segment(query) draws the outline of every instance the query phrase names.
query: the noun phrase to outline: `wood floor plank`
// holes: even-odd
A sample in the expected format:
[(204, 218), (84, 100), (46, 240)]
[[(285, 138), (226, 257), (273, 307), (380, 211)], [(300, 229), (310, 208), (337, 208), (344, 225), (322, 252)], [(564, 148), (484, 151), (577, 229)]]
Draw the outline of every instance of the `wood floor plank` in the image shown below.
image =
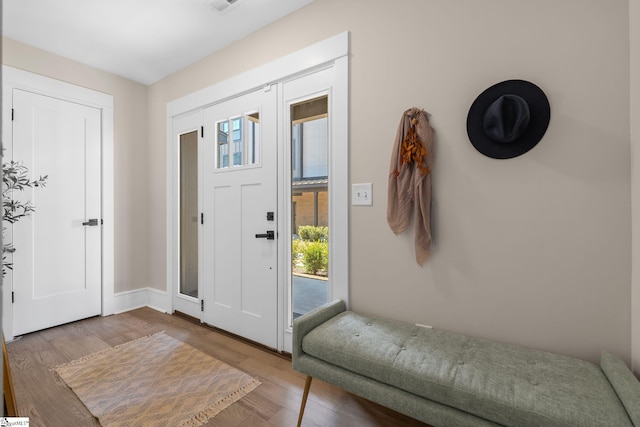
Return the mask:
[(254, 392), (261, 395), (270, 400), (279, 404), (280, 407), (296, 412), (299, 410), (302, 397), (302, 387), (295, 388), (293, 387), (284, 387), (270, 380), (268, 381), (263, 381), (260, 387), (257, 388)]
[(19, 416), (26, 416), (34, 420), (34, 424), (52, 427), (78, 425), (86, 426), (99, 425), (94, 418), (66, 384), (52, 372), (52, 368), (70, 360), (52, 346), (50, 341), (44, 338), (44, 335), (31, 334), (8, 345), (9, 357), (11, 364)]
[(208, 427), (237, 427), (251, 417), (252, 411), (246, 407), (241, 405), (236, 402), (205, 424)]
[(61, 337), (55, 340), (50, 341), (52, 347), (56, 349), (62, 357), (63, 357), (67, 360), (74, 360), (102, 350), (113, 347), (97, 336), (87, 336), (81, 338)]
[(270, 427), (269, 423), (265, 420), (254, 413), (248, 418), (238, 425), (238, 427)]
[[(294, 411), (284, 408), (282, 408), (279, 412), (274, 415), (269, 421), (269, 425), (272, 427), (297, 427), (298, 415), (297, 409)], [(308, 419), (304, 419), (303, 426), (306, 427), (324, 427), (319, 425)]]
[(239, 402), (239, 405), (245, 407), (262, 419), (267, 420), (271, 418), (280, 410), (282, 406), (268, 397), (260, 393), (255, 393), (251, 392)]
[[(19, 414), (29, 417), (31, 427), (90, 427), (100, 425), (77, 397), (53, 371), (55, 367), (92, 353), (161, 331), (253, 376), (262, 383), (258, 388), (223, 411), (207, 423), (205, 427), (292, 427), (296, 425), (305, 377), (291, 368), (291, 362), (281, 356), (177, 316), (172, 316), (147, 307), (107, 317), (96, 317), (30, 334), (7, 344)], [(423, 427), (427, 425), (355, 396), (322, 381), (314, 380), (305, 412), (303, 427)]]

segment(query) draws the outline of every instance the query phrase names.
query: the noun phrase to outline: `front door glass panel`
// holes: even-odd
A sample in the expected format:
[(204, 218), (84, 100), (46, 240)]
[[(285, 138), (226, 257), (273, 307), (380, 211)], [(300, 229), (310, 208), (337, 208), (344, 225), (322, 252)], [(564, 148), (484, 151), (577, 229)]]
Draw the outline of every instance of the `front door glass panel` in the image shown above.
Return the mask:
[(197, 131), (180, 135), (180, 293), (189, 297), (198, 298), (198, 226), (199, 222), (198, 213), (198, 138)]
[(216, 169), (223, 169), (234, 167), (250, 166), (259, 164), (260, 160), (260, 117), (259, 112), (252, 112), (239, 116), (230, 118), (216, 123)]

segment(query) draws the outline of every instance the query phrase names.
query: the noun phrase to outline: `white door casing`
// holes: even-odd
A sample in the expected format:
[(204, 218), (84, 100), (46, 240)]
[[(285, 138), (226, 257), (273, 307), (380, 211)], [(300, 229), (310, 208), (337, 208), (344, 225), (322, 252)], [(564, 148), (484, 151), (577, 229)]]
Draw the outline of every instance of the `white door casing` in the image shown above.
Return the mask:
[[(291, 182), (291, 167), (292, 151), (291, 147), (292, 135), (291, 107), (296, 104), (327, 95), (328, 109), (328, 128), (332, 129), (333, 115), (333, 87), (335, 76), (334, 67), (327, 67), (282, 83), (282, 95), (284, 130), (284, 142), (285, 164), (287, 171), (282, 192), (282, 199), (290, 203), (292, 199)], [(291, 263), (286, 266), (287, 288), (287, 300), (288, 312), (287, 326), (291, 326), (293, 319), (293, 279)], [(330, 276), (328, 292), (328, 300), (332, 302), (334, 292), (331, 280), (332, 263), (335, 259), (330, 248), (329, 255), (329, 270)], [(335, 169), (333, 165), (329, 163), (328, 167), (329, 187), (329, 210), (333, 205), (331, 194), (331, 188), (337, 187), (332, 182), (332, 173)], [(331, 221), (334, 217), (329, 214), (329, 243), (335, 239), (340, 241), (340, 236), (336, 235)], [(285, 229), (289, 230), (293, 229), (293, 218), (289, 215), (286, 220)], [(333, 134), (330, 132), (327, 139), (329, 151), (334, 145), (332, 138)], [(291, 259), (291, 245), (287, 245), (286, 258)]]
[[(177, 175), (179, 171), (177, 147), (175, 143), (174, 118), (179, 117), (252, 91), (276, 84), (279, 98), (277, 128), (278, 199), (277, 206), (280, 213), (275, 219), (275, 228), (281, 232), (276, 244), (278, 253), (277, 283), (278, 289), (278, 338), (277, 350), (292, 352), (291, 333), (287, 286), (290, 261), (288, 257), (290, 242), (285, 222), (291, 199), (285, 196), (290, 190), (289, 166), (290, 156), (285, 138), (285, 114), (281, 96), (284, 83), (326, 68), (334, 69), (331, 88), (332, 100), (329, 107), (332, 117), (330, 127), (329, 167), (331, 178), (329, 185), (330, 200), (329, 215), (332, 236), (330, 240), (330, 267), (331, 297), (343, 299), (348, 305), (349, 259), (349, 230), (348, 223), (349, 201), (349, 116), (348, 112), (349, 76), (349, 32), (344, 32), (229, 79), (167, 103), (167, 289), (169, 295), (173, 295), (173, 289), (179, 286), (179, 256), (178, 209), (179, 191)], [(167, 306), (168, 312), (174, 310), (172, 297)]]
[[(101, 218), (104, 222), (98, 227), (91, 227), (94, 234), (96, 229), (101, 236), (101, 261), (102, 267), (101, 288), (99, 288), (99, 314), (107, 315), (116, 312), (116, 301), (114, 293), (114, 181), (113, 158), (113, 96), (107, 94), (18, 69), (2, 65), (3, 87), (2, 116), (3, 125), (2, 130), (3, 157), (5, 162), (13, 156), (12, 148), (14, 140), (12, 120), (13, 96), (14, 90), (20, 90), (95, 109), (99, 111), (101, 145), (99, 146), (101, 162), (98, 167), (101, 184), (101, 212), (91, 218)], [(13, 278), (10, 270), (2, 284), (2, 327), (6, 339), (11, 340), (17, 334), (14, 330), (14, 306), (11, 295)], [(69, 308), (65, 305), (61, 305), (56, 309), (63, 312)], [(4, 237), (11, 239), (11, 227)], [(22, 113), (15, 111), (15, 117)], [(56, 251), (61, 252), (57, 246)]]
[(13, 242), (16, 250), (13, 256), (14, 334), (22, 334), (101, 314), (101, 131), (100, 109), (21, 90), (13, 89), (14, 110), (12, 155), (14, 160), (23, 162), (33, 177), (49, 175), (45, 188), (29, 188), (14, 193), (14, 199), (33, 202), (37, 210), (30, 217), (13, 224)]
[[(277, 230), (276, 226), (277, 206), (276, 90), (265, 88), (232, 99), (204, 109), (203, 189), (202, 193), (204, 220), (202, 239), (204, 309), (203, 322), (244, 337), (272, 348), (278, 348), (277, 325), (278, 301), (277, 294)], [(226, 123), (231, 119), (255, 113), (259, 113), (258, 144), (256, 163), (234, 165), (233, 153), (228, 154), (226, 168), (217, 148), (218, 123)], [(268, 230), (274, 233), (274, 239), (259, 237), (268, 234)], [(243, 140), (246, 144), (249, 132), (243, 132)], [(267, 220), (267, 212), (272, 212), (273, 219)], [(243, 159), (248, 155), (247, 150), (241, 152)], [(243, 120), (244, 126), (253, 122)], [(228, 146), (234, 145), (229, 141)]]
[[(176, 285), (173, 289), (173, 310), (181, 312), (202, 321), (201, 303), (203, 291), (202, 286), (202, 243), (201, 233), (201, 227), (198, 236), (198, 298), (185, 295), (180, 292), (181, 275), (180, 266), (180, 261), (178, 261), (178, 267), (174, 272)], [(203, 122), (202, 115), (202, 110), (199, 110), (173, 119), (173, 134), (172, 138), (173, 144), (177, 147), (180, 143), (181, 136), (189, 133), (196, 132), (198, 140), (198, 171), (202, 170), (201, 160), (202, 160), (201, 148), (202, 144), (202, 139), (200, 130)], [(176, 243), (179, 249), (180, 243), (180, 213), (179, 206), (177, 206), (176, 217), (178, 220), (174, 232), (177, 237)], [(198, 181), (198, 212), (202, 212), (201, 199), (202, 201), (202, 183), (200, 178)], [(180, 184), (179, 179), (174, 184), (180, 195)], [(180, 256), (180, 251), (178, 250), (176, 255)], [(180, 198), (178, 197), (177, 201), (179, 205)], [(177, 150), (178, 156), (181, 150)], [(180, 168), (180, 162), (177, 167)]]

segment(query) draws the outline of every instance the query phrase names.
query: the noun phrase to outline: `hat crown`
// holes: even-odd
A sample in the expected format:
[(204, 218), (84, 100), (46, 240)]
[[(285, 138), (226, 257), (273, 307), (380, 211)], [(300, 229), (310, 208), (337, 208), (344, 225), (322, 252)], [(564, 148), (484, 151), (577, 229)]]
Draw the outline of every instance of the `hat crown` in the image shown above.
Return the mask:
[(491, 103), (485, 112), (483, 119), (483, 130), (486, 136), (495, 142), (504, 143), (510, 143), (516, 140), (525, 133), (530, 121), (530, 111), (527, 102), (520, 96), (512, 94), (506, 94), (501, 96)]

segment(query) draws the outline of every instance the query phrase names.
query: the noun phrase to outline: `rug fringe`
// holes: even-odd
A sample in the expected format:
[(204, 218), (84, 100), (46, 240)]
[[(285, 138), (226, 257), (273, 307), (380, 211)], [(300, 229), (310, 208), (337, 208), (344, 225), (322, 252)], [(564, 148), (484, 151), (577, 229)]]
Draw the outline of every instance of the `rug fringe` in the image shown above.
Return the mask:
[(204, 410), (190, 419), (179, 424), (178, 427), (200, 427), (232, 404), (248, 394), (259, 386), (261, 382), (253, 378), (250, 382), (236, 391), (230, 394), (217, 403), (212, 407)]

